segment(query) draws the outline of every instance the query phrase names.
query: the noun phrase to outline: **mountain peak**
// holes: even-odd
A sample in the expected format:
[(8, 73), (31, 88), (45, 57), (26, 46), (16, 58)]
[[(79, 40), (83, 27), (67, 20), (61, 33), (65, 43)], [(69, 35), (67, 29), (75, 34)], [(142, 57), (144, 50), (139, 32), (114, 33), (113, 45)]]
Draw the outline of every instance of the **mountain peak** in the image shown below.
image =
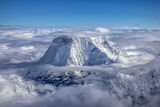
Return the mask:
[(75, 37), (61, 36), (54, 39), (53, 40), (50, 46), (43, 56), (40, 58), (39, 63), (42, 64), (49, 64), (57, 66), (75, 65), (82, 66), (90, 66), (94, 65), (107, 64), (112, 63), (117, 60), (119, 52), (120, 51), (113, 47), (112, 47), (110, 42), (109, 41), (107, 36), (86, 37)]
[(59, 44), (64, 43), (66, 44), (72, 42), (72, 39), (67, 37), (68, 36), (61, 36), (59, 37), (58, 37), (52, 40), (52, 43), (61, 43)]

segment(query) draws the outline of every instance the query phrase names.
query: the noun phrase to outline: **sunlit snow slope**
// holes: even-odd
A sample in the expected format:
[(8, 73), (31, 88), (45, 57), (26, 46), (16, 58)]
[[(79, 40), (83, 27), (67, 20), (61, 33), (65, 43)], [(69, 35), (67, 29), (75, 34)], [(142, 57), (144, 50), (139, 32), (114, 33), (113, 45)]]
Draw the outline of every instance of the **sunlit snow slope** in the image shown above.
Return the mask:
[(61, 36), (56, 38), (52, 41), (52, 42), (50, 46), (44, 55), (40, 58), (39, 63), (44, 64), (50, 64), (58, 66), (73, 65), (85, 65), (90, 66), (94, 65), (107, 64), (115, 62), (120, 54), (122, 55), (123, 53), (120, 49), (113, 47), (111, 42), (108, 41), (108, 36), (104, 36), (88, 37), (73, 37)]

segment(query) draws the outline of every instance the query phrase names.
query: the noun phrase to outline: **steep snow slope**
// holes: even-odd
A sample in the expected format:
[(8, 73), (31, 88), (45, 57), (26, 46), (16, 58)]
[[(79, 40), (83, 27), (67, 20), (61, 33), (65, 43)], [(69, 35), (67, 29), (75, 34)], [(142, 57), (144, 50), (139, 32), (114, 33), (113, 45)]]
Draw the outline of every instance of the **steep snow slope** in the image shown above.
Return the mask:
[(87, 37), (73, 37), (62, 36), (55, 38), (52, 42), (50, 46), (44, 55), (44, 56), (41, 57), (39, 61), (40, 64), (50, 64), (58, 66), (73, 65), (83, 65), (88, 66), (104, 64), (108, 64), (116, 61), (117, 60), (119, 55), (123, 55), (124, 53), (119, 49), (112, 46), (112, 42), (109, 42), (108, 37), (109, 36), (105, 36)]

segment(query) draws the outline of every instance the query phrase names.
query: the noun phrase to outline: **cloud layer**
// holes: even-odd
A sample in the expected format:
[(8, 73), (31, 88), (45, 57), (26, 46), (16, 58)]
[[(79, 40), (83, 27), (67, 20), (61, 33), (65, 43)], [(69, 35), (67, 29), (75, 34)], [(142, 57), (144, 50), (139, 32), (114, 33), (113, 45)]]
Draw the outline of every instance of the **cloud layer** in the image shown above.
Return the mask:
[[(109, 30), (105, 28), (97, 27), (99, 28), (80, 28), (82, 27), (74, 28), (34, 28), (16, 27), (10, 28), (1, 26), (0, 31), (0, 101), (0, 105), (3, 107), (54, 107), (52, 106), (59, 107), (107, 107), (130, 107), (151, 107), (149, 106), (155, 107), (160, 104), (160, 94), (159, 90), (160, 86), (159, 73), (160, 69), (159, 65), (160, 61), (159, 59), (160, 51), (160, 31), (153, 29), (115, 29)], [(63, 36), (61, 35), (87, 37), (100, 35), (105, 36), (109, 36), (108, 40), (109, 39), (114, 47), (121, 48), (127, 55), (123, 57), (119, 57), (120, 60), (114, 63), (108, 65), (90, 66), (92, 67), (82, 66), (84, 67), (76, 66), (59, 67), (48, 65), (33, 65), (26, 63), (21, 62), (34, 62), (38, 60), (45, 52), (49, 46), (52, 40), (58, 36)]]

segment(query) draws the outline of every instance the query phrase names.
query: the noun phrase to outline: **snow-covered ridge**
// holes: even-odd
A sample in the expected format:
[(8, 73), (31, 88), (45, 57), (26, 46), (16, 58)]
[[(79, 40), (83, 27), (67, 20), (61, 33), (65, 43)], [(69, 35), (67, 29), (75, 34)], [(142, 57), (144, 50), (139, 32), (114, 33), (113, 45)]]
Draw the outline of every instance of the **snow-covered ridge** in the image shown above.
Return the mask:
[(84, 37), (73, 37), (62, 36), (55, 38), (52, 42), (50, 46), (44, 55), (40, 58), (39, 63), (42, 64), (50, 64), (58, 66), (73, 65), (78, 65), (83, 66), (81, 65), (90, 66), (94, 65), (107, 64), (112, 63), (118, 60), (118, 56), (125, 54), (121, 50), (112, 46), (113, 43), (108, 40), (109, 37), (107, 36), (102, 36)]
[[(27, 97), (35, 96), (38, 94), (36, 94), (34, 85), (30, 82), (23, 80), (23, 78), (22, 77), (15, 74), (10, 74), (6, 76), (7, 75), (1, 75), (0, 73), (0, 87), (1, 85), (0, 91), (1, 89), (0, 94), (0, 102), (10, 101), (10, 100), (12, 101), (15, 96), (20, 96)], [(19, 102), (18, 100), (22, 97), (19, 98), (19, 97), (16, 100)], [(23, 100), (19, 101), (21, 102), (23, 102)]]

